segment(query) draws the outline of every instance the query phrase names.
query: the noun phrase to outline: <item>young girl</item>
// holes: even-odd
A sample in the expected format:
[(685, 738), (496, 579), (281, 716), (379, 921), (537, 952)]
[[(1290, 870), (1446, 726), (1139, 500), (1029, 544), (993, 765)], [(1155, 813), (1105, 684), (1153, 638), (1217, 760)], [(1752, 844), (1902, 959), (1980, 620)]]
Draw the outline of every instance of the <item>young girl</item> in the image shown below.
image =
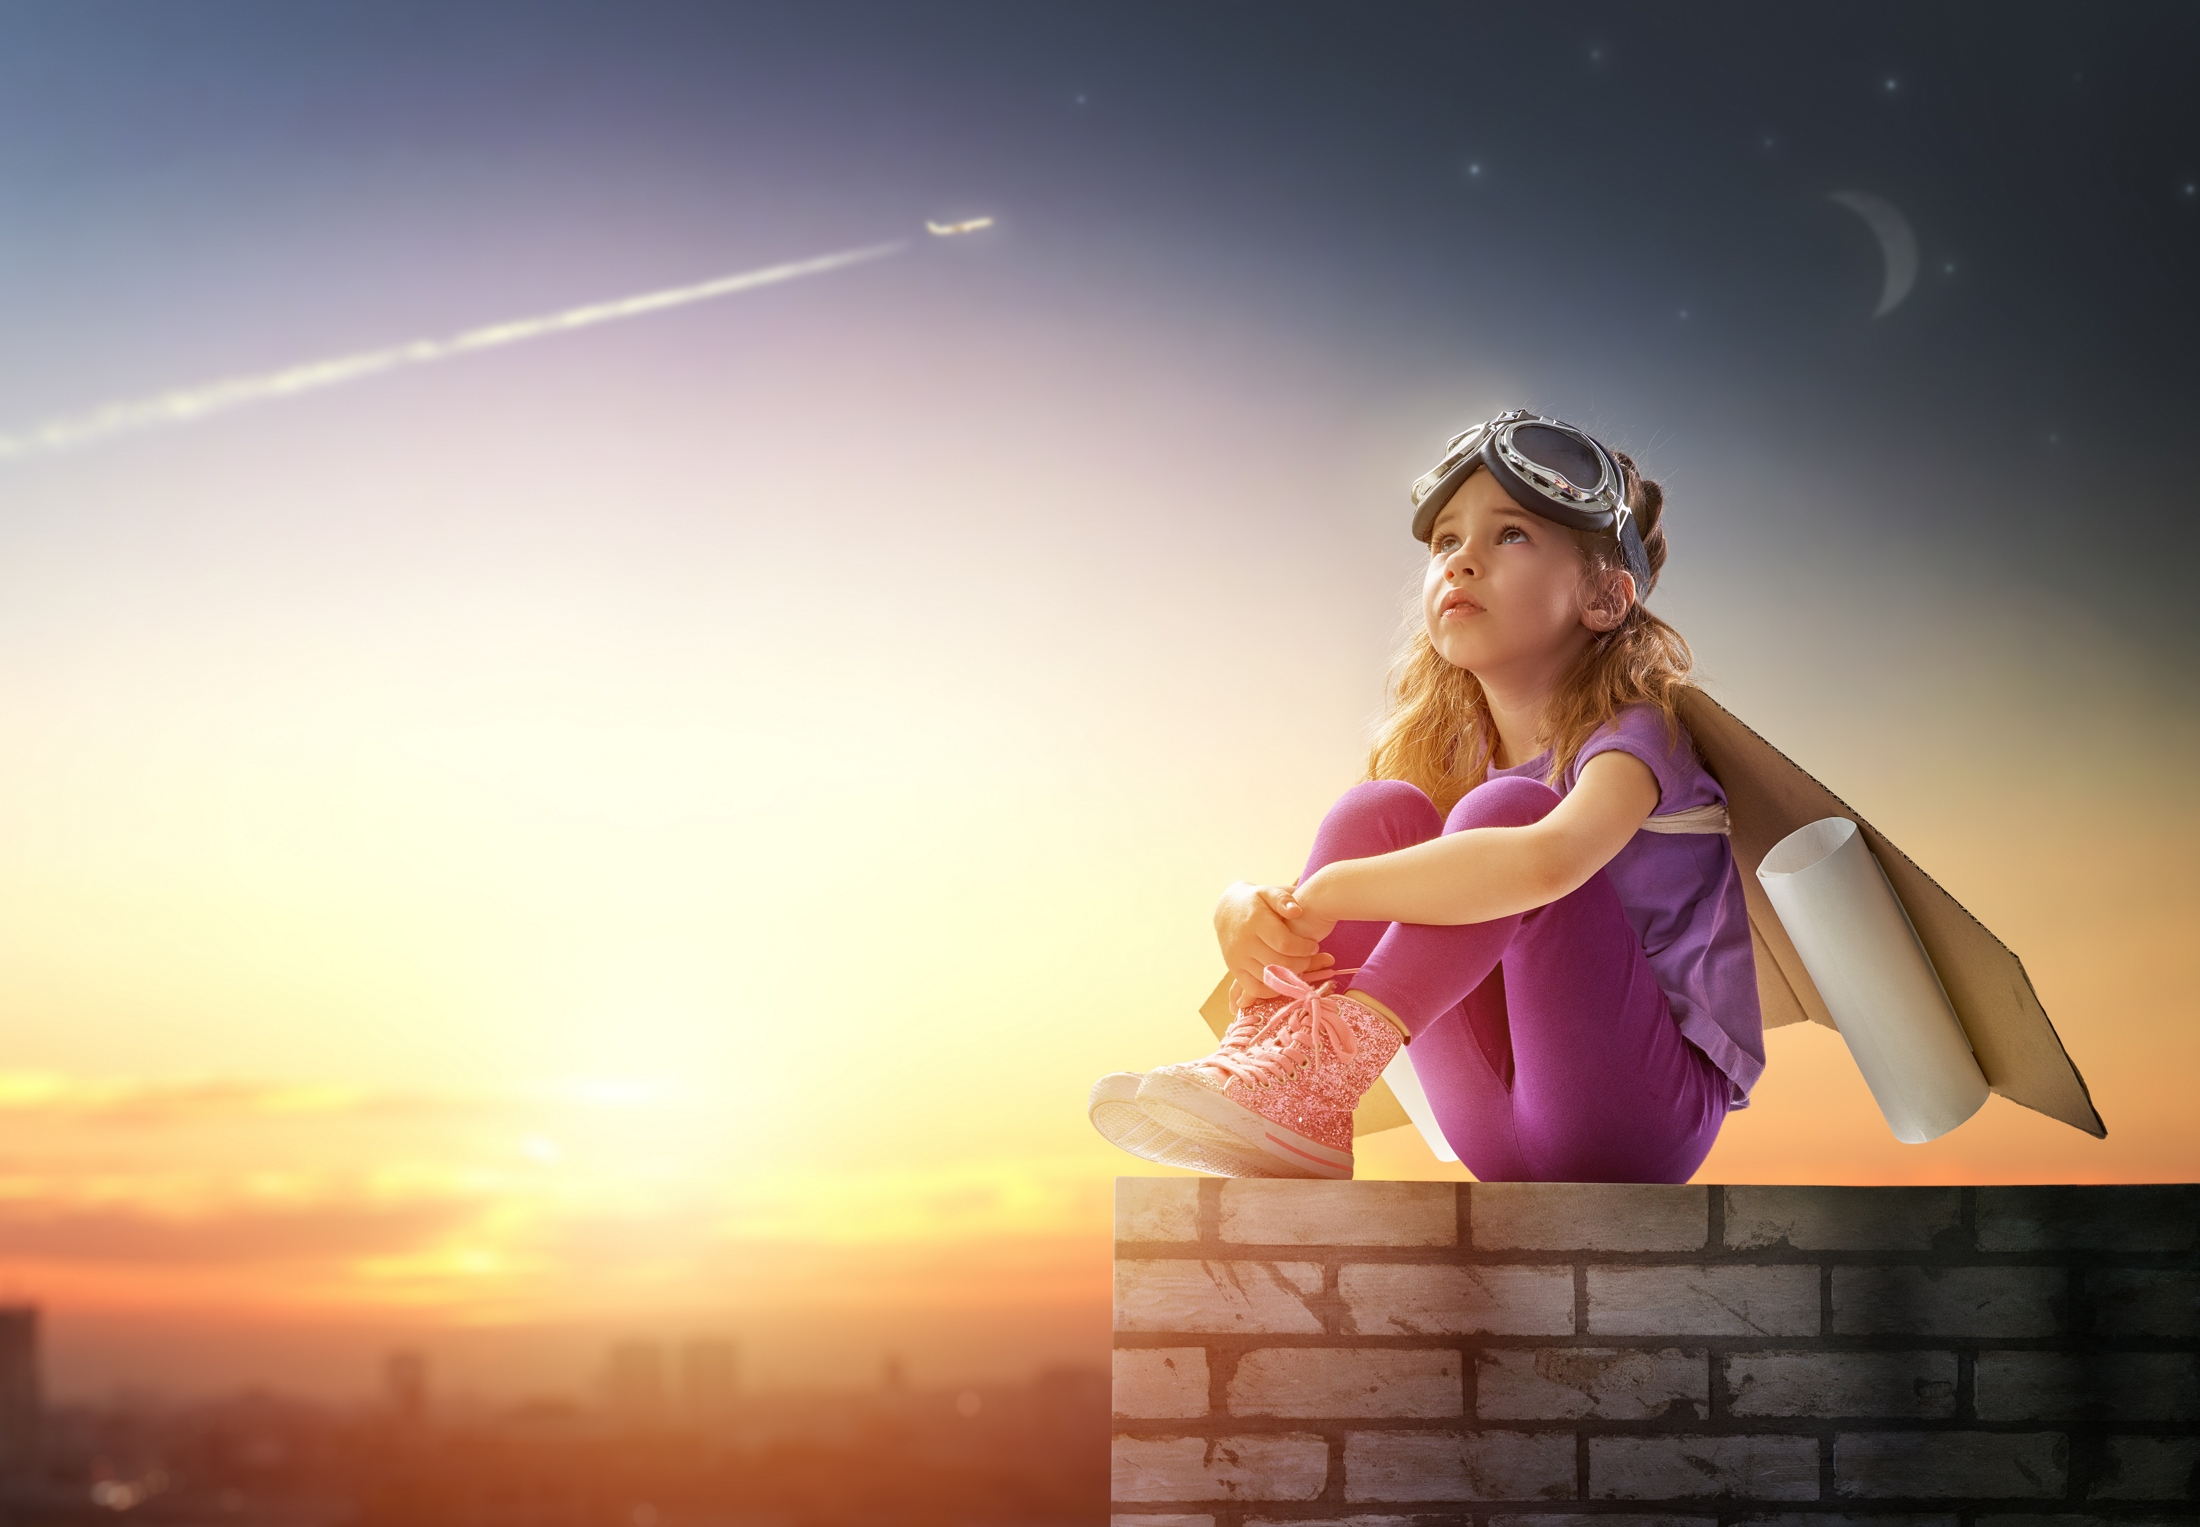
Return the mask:
[(1725, 828), (1724, 794), (1700, 764), (1673, 708), (1691, 659), (1680, 634), (1642, 606), (1666, 558), (1661, 488), (1580, 428), (1515, 410), (1455, 437), (1443, 461), (1413, 486), (1413, 535), (1427, 546), (1421, 617), (1394, 679), (1394, 706), (1372, 749), (1368, 776), (1330, 809), (1293, 887), (1231, 886), (1215, 915), (1237, 1017), (1218, 1049), (1201, 1060), (1102, 1079), (1091, 1112), (1103, 1135), (1139, 1156), (1231, 1176), (1351, 1177), (1353, 1110), (1403, 1044), (1446, 1138), (1479, 1180), (1685, 1182), (1704, 1159), (1729, 1109), (1744, 1106), (1764, 1063), (1748, 918)]

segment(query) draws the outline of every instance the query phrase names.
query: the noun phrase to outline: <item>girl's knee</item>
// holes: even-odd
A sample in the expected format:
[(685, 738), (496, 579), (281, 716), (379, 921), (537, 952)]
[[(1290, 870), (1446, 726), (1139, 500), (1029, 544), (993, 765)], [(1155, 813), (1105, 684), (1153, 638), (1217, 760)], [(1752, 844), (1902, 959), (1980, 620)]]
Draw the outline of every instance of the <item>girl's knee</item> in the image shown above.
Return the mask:
[(1427, 795), (1408, 781), (1380, 779), (1359, 782), (1338, 799), (1324, 819), (1324, 827), (1347, 825), (1385, 829), (1385, 836), (1411, 843), (1435, 836), (1441, 827), (1441, 817)]
[(1502, 777), (1487, 780), (1456, 803), (1444, 827), (1447, 832), (1468, 828), (1523, 826), (1543, 819), (1562, 799), (1557, 791), (1541, 781), (1520, 777)]

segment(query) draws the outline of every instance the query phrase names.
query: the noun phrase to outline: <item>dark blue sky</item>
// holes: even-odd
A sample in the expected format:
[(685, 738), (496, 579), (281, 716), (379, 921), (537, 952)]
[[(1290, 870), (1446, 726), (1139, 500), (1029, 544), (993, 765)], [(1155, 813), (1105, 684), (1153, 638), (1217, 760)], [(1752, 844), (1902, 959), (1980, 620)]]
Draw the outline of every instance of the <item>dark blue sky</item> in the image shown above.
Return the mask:
[[(1534, 404), (1707, 453), (1733, 448), (1854, 493), (1856, 519), (1975, 552), (1983, 576), (2044, 580), (2151, 645), (2200, 635), (2181, 571), (2200, 550), (2189, 456), (2200, 316), (2190, 272), (2200, 268), (2200, 14), (2187, 6), (1109, 4), (1105, 6), (70, 4), (0, 5), (0, 316), (14, 336), (0, 386), (10, 423), (161, 386), (869, 240), (926, 215), (1000, 210), (1024, 240), (1016, 277), (1085, 312), (1208, 305), (1294, 332), (1371, 377), (1470, 355), (1528, 380)], [(1885, 196), (1914, 222), (1924, 269), (1907, 303), (1874, 322), (1880, 256), (1865, 225), (1825, 197), (1843, 188)], [(1656, 419), (1599, 413), (1645, 395), (1664, 399)], [(2102, 531), (2126, 515), (2144, 546)]]

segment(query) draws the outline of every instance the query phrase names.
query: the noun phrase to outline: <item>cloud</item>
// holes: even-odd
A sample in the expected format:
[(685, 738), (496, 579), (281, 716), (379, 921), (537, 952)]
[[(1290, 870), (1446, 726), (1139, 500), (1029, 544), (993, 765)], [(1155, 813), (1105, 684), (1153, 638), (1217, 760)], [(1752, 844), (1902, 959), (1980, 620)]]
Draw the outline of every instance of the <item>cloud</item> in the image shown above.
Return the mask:
[(478, 1217), (480, 1205), (455, 1200), (382, 1203), (353, 1201), (276, 1205), (234, 1205), (201, 1213), (169, 1214), (134, 1206), (57, 1204), (49, 1201), (0, 1200), (0, 1254), (12, 1261), (126, 1264), (137, 1267), (343, 1260), (407, 1252), (458, 1231)]
[(12, 1115), (74, 1121), (153, 1125), (262, 1118), (277, 1119), (311, 1116), (416, 1117), (472, 1111), (482, 1106), (478, 1101), (419, 1093), (382, 1093), (325, 1085), (270, 1082), (232, 1078), (165, 1080), (78, 1077), (47, 1073), (0, 1072), (0, 1119)]

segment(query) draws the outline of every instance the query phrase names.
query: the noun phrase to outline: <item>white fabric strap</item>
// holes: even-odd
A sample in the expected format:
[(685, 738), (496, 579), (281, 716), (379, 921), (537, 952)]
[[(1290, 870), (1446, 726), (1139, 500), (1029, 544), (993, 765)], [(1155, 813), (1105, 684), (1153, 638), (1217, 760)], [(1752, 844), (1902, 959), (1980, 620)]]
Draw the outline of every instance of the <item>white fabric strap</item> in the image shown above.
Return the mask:
[(1727, 808), (1723, 804), (1713, 803), (1676, 812), (1650, 816), (1639, 830), (1655, 833), (1676, 835), (1695, 834), (1730, 835), (1730, 826)]

